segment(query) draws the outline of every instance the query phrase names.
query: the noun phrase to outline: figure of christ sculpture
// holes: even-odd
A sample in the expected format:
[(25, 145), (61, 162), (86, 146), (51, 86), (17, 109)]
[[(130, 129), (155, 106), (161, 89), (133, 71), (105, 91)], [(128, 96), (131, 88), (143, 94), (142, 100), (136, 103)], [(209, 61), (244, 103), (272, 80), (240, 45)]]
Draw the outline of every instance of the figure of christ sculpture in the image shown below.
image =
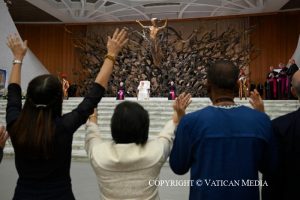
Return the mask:
[(163, 29), (167, 27), (167, 20), (165, 20), (164, 26), (158, 27), (157, 22), (157, 18), (152, 18), (151, 20), (152, 26), (145, 26), (138, 20), (135, 21), (144, 29), (149, 29), (150, 45), (151, 53), (153, 60), (153, 64), (156, 66), (160, 66), (161, 62), (163, 58), (163, 54), (160, 46), (159, 41), (157, 37), (158, 32)]

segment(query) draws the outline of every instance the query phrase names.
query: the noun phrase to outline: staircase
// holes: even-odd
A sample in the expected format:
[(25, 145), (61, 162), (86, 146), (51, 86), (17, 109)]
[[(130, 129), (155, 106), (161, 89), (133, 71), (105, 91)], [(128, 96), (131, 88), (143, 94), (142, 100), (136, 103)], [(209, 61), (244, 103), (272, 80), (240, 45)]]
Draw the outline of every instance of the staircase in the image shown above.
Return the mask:
[[(152, 98), (148, 101), (137, 101), (149, 112), (150, 118), (150, 124), (149, 137), (155, 137), (163, 127), (166, 122), (170, 120), (173, 112), (172, 105), (172, 101), (169, 101), (165, 98)], [(113, 111), (115, 107), (120, 101), (116, 101), (115, 98), (103, 98), (98, 106), (98, 122), (100, 129), (102, 137), (107, 139), (111, 138), (110, 129), (110, 120), (112, 116)], [(265, 102), (265, 108), (266, 112), (270, 117), (272, 119), (290, 112), (294, 111), (299, 108), (299, 102), (295, 100), (277, 100), (273, 101), (269, 100)], [(73, 159), (86, 159), (86, 153), (84, 149), (84, 145), (85, 131), (84, 126), (81, 126), (74, 135), (73, 144), (73, 152), (72, 150)], [(209, 98), (193, 98), (191, 104), (187, 110), (187, 113), (200, 109), (208, 105), (211, 105)], [(76, 107), (82, 100), (82, 98), (71, 98), (64, 101), (63, 106), (63, 113), (67, 113)], [(0, 100), (0, 124), (5, 124), (5, 116), (6, 100)], [(14, 152), (10, 141), (8, 141), (4, 150), (5, 156), (13, 156)], [(236, 103), (251, 107), (247, 100), (243, 100), (235, 99)], [(136, 101), (136, 98), (128, 98), (125, 100)]]

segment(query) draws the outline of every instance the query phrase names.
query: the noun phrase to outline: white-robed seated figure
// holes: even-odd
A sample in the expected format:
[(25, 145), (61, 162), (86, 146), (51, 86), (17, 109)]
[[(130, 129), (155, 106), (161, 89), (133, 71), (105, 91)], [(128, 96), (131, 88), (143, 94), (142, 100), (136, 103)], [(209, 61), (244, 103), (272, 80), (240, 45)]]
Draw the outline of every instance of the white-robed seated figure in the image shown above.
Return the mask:
[(137, 89), (138, 89), (138, 94), (137, 99), (140, 100), (149, 100), (150, 92), (150, 81), (140, 81), (139, 85)]

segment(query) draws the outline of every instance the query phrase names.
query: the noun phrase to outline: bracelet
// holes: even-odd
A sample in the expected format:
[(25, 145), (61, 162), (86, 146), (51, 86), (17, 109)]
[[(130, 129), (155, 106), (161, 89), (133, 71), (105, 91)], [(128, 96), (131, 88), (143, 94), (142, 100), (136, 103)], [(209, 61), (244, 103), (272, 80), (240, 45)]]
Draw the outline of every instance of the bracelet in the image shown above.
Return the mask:
[(13, 64), (22, 64), (22, 60), (14, 59), (13, 62)]
[(112, 61), (114, 65), (115, 63), (115, 57), (107, 54), (108, 55), (105, 55), (104, 59), (108, 59)]

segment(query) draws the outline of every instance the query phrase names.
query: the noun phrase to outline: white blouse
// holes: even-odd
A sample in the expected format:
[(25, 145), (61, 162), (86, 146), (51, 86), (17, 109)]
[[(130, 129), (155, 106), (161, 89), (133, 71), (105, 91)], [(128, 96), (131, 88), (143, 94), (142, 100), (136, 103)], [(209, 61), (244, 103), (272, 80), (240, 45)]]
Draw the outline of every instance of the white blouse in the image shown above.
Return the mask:
[(147, 143), (143, 146), (134, 143), (124, 144), (117, 144), (112, 140), (103, 140), (100, 134), (99, 127), (94, 123), (89, 122), (86, 126), (87, 132), (85, 143), (85, 147), (92, 166), (96, 174), (100, 191), (100, 199), (107, 200), (127, 200), (131, 199), (144, 200), (155, 200), (159, 199), (158, 192), (158, 188), (151, 183), (158, 178), (161, 168), (167, 159), (170, 153), (174, 138), (174, 133), (176, 126), (171, 119), (166, 124), (156, 139), (148, 139)]

